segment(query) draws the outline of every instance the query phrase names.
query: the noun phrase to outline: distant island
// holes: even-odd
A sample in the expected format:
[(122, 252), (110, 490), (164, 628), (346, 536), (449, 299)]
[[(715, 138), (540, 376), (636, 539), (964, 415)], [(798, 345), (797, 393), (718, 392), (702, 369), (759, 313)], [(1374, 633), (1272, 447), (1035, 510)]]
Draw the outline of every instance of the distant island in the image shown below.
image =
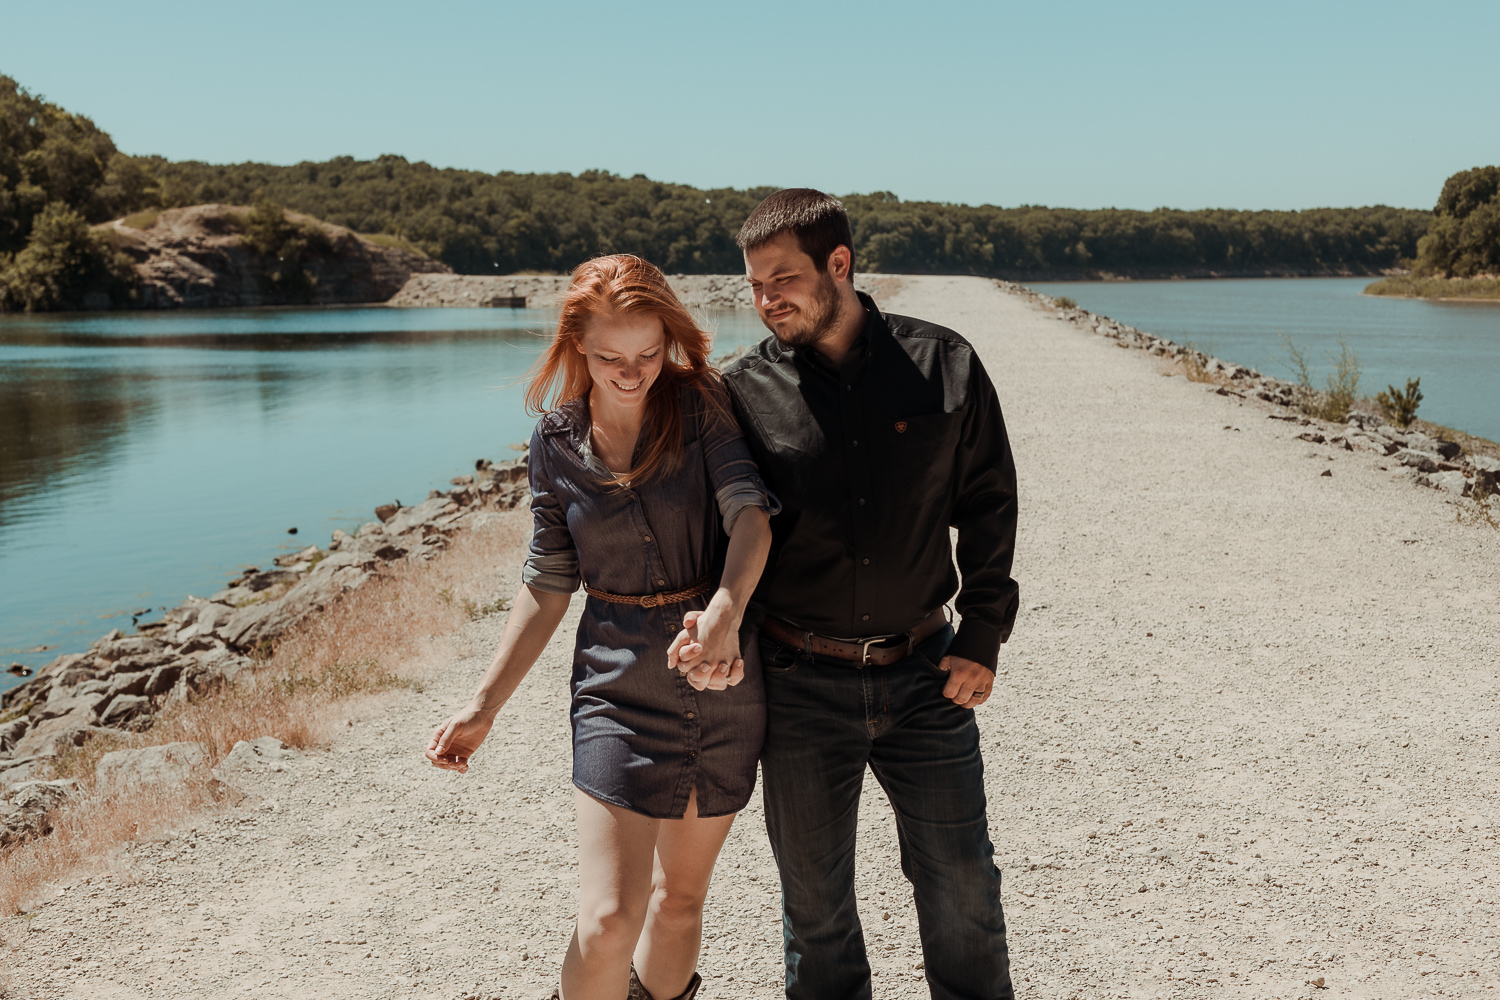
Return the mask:
[[(219, 165), (124, 154), (92, 121), (31, 94), (9, 77), (0, 78), (0, 310), (157, 307), (178, 301), (152, 291), (132, 230), (153, 211), (192, 210), (197, 216), (249, 220), (252, 205), (270, 238), (243, 231), (232, 241), (264, 257), (245, 267), (262, 302), (325, 301), (339, 272), (286, 261), (277, 231), (291, 225), (285, 246), (313, 262), (329, 245), (297, 235), (338, 229), (358, 242), (341, 244), (360, 253), (383, 246), (460, 274), (563, 273), (600, 252), (636, 252), (675, 274), (735, 273), (743, 266), (732, 236), (751, 208), (775, 188), (705, 189), (603, 172), (528, 174), (441, 169), (393, 155), (362, 161), (347, 157), (290, 166), (250, 163)], [(981, 275), (1018, 281), (1190, 277), (1369, 275), (1390, 274), (1412, 260), (1435, 218), (1429, 212), (1381, 206), (1294, 211), (1069, 209), (913, 202), (882, 193), (847, 195), (860, 271)], [(213, 206), (241, 206), (215, 217)]]
[(1366, 295), (1436, 299), (1500, 299), (1500, 166), (1486, 166), (1459, 172), (1447, 178), (1439, 197), (1429, 230), (1418, 241), (1416, 258), (1409, 275), (1389, 276), (1366, 287)]

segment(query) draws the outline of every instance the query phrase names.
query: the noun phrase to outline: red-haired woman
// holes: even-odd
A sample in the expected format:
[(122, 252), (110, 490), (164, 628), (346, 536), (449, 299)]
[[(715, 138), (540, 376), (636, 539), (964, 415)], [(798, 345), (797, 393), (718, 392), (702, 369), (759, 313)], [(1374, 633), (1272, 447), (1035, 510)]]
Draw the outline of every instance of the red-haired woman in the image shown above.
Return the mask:
[(709, 342), (654, 265), (619, 254), (585, 263), (573, 274), (554, 341), (534, 370), (526, 401), (541, 416), (527, 452), (535, 527), (528, 560), (499, 651), (469, 705), (434, 730), (426, 756), (438, 766), (463, 772), (498, 713), (549, 641), (581, 580), (589, 596), (578, 629), (572, 677), (573, 779), (578, 816), (580, 903), (575, 932), (561, 970), (561, 995), (568, 1000), (617, 1000), (627, 997), (690, 998), (697, 993), (702, 907), (716, 859), (735, 815), (751, 795), (765, 727), (765, 701), (754, 639), (740, 647), (738, 628), (770, 548), (769, 516), (780, 508), (762, 483), (716, 373), (708, 365)]

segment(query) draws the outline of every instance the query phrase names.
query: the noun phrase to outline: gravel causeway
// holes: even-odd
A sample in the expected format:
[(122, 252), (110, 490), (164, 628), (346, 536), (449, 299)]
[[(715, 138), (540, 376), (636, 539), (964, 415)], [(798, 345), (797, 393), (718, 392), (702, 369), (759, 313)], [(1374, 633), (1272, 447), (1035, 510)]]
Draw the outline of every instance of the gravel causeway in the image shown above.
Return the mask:
[[(1412, 484), (1409, 471), (1379, 456), (1302, 442), (1274, 407), (1170, 376), (1165, 362), (1059, 320), (1055, 312), (977, 278), (907, 277), (881, 306), (952, 326), (975, 343), (999, 390), (1019, 467), (1021, 616), (1002, 654), (996, 695), (981, 709), (993, 838), (1003, 872), (1017, 995), (1026, 998), (1500, 997), (1500, 808), (1500, 530), (1458, 520), (1452, 495)], [(567, 714), (571, 617), (508, 708), (466, 777), (434, 770), (419, 755), (431, 727), (467, 698), (504, 625), (498, 615), (470, 625), (456, 643), (462, 654), (420, 690), (393, 695), (343, 729), (327, 749), (289, 755), (236, 780), (245, 801), (129, 849), (103, 869), (55, 891), (24, 920), (23, 943), (0, 963), (0, 997), (544, 998), (555, 983), (576, 896)], [(780, 997), (779, 894), (757, 794), (727, 843), (708, 906), (702, 999)], [(899, 866), (891, 814), (872, 779), (861, 807), (860, 902), (879, 998), (926, 997), (913, 908)], [(497, 572), (496, 595), (514, 592), (518, 567)]]

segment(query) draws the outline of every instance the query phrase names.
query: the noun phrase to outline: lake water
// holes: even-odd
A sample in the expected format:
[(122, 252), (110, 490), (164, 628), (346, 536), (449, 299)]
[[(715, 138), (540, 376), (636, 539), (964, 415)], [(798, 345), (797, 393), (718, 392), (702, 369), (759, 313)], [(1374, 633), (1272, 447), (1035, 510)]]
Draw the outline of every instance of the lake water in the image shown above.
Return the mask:
[(1415, 301), (1361, 295), (1370, 278), (1262, 279), (1071, 283), (1038, 283), (1030, 286), (1046, 294), (1071, 296), (1084, 308), (1180, 343), (1192, 343), (1205, 352), (1283, 378), (1293, 377), (1279, 336), (1284, 333), (1302, 348), (1319, 388), (1329, 372), (1342, 335), (1357, 354), (1363, 369), (1359, 392), (1371, 396), (1391, 383), (1402, 389), (1407, 378), (1420, 377), (1424, 397), (1418, 414), (1425, 419), (1493, 440), (1500, 440), (1500, 303)]
[[(80, 650), (112, 627), (130, 630), (132, 612), (175, 606), (188, 594), (215, 593), (246, 564), (266, 566), (277, 553), (327, 542), (332, 529), (354, 530), (373, 517), (373, 506), (396, 499), (412, 505), (473, 467), (476, 458), (514, 458), (510, 443), (528, 440), (535, 420), (524, 413), (518, 381), (554, 329), (555, 315), (539, 311), (494, 309), (411, 310), (372, 308), (0, 317), (0, 668), (13, 661), (36, 667), (63, 652)], [(725, 312), (708, 317), (720, 352), (760, 340), (766, 333), (753, 313)], [(19, 682), (0, 673), (0, 689)]]

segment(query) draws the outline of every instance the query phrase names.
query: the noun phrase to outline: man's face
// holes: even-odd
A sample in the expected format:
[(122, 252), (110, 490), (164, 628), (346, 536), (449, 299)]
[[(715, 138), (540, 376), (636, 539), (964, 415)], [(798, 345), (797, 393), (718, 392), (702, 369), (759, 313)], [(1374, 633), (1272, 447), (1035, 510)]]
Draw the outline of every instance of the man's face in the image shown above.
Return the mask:
[(764, 245), (745, 252), (746, 272), (752, 288), (755, 306), (765, 326), (786, 346), (815, 346), (833, 329), (841, 316), (842, 302), (831, 270), (819, 271), (810, 256), (803, 252), (794, 234), (784, 233)]

